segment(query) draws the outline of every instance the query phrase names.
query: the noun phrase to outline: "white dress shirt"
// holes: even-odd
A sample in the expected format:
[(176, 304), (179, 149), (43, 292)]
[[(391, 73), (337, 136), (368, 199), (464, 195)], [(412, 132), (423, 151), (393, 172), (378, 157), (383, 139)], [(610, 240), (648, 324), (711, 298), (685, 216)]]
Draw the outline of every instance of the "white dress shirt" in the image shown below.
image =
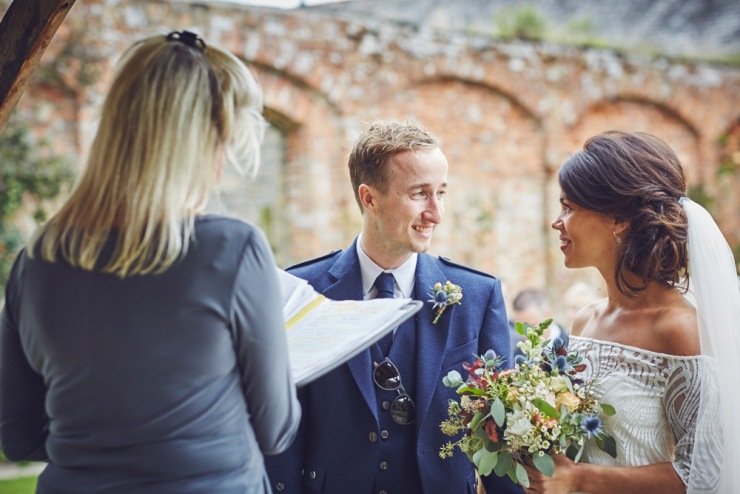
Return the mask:
[(415, 275), (415, 271), (418, 254), (414, 253), (402, 264), (398, 267), (392, 270), (385, 270), (376, 264), (364, 251), (361, 245), (361, 234), (357, 241), (357, 251), (361, 272), (363, 288), (363, 299), (368, 300), (376, 297), (377, 290), (374, 286), (375, 281), (381, 272), (385, 272), (392, 273), (395, 279), (394, 298), (411, 298), (413, 291)]

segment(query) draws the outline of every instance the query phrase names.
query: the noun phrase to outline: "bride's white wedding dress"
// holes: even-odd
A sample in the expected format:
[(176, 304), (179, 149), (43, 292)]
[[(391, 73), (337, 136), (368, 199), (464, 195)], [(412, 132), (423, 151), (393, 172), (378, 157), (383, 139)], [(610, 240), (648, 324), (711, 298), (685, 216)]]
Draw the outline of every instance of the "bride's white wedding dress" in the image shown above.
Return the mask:
[(721, 460), (721, 434), (717, 425), (719, 420), (702, 421), (714, 425), (711, 430), (700, 431), (702, 444), (715, 444), (714, 448), (695, 448), (697, 414), (701, 408), (703, 413), (718, 414), (716, 386), (712, 377), (715, 371), (712, 359), (705, 356), (682, 357), (653, 352), (620, 344), (571, 335), (569, 347), (580, 352), (587, 367), (584, 373), (586, 380), (596, 379), (594, 391), (598, 399), (615, 407), (617, 414), (604, 419), (605, 430), (617, 441), (617, 459), (613, 458), (599, 449), (593, 441), (588, 441), (581, 461), (593, 464), (623, 466), (637, 466), (670, 461), (685, 484), (689, 481), (693, 453), (712, 456), (703, 459), (701, 472), (693, 472), (693, 481), (704, 485), (702, 492), (716, 492)]

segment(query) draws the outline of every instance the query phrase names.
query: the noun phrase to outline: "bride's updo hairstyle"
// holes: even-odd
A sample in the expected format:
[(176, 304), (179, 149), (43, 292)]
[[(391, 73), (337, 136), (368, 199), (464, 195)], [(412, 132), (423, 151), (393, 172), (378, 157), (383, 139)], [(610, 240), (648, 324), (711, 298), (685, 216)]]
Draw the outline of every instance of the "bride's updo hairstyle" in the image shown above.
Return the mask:
[[(675, 154), (666, 143), (653, 135), (637, 132), (606, 131), (591, 138), (585, 143), (583, 149), (567, 159), (560, 169), (558, 178), (562, 191), (569, 200), (580, 207), (606, 215), (620, 222), (629, 222), (629, 227), (614, 241), (618, 241), (618, 256), (615, 275), (618, 289), (626, 294), (632, 295), (646, 287), (649, 282), (654, 281), (677, 287), (684, 280), (688, 264), (687, 247), (687, 217), (678, 199), (686, 195), (686, 183), (683, 170)], [(635, 283), (628, 273), (635, 275), (641, 282)]]

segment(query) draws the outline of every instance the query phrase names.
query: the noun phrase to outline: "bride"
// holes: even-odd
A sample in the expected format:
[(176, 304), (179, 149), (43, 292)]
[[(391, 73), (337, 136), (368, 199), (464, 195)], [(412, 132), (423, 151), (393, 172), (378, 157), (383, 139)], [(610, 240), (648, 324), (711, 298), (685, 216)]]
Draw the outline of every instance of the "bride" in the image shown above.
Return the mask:
[(733, 255), (708, 212), (686, 197), (686, 184), (681, 166), (671, 148), (650, 134), (610, 131), (595, 136), (563, 164), (559, 172), (561, 212), (551, 225), (558, 232), (565, 265), (570, 268), (596, 267), (606, 282), (607, 298), (582, 309), (574, 321), (571, 345), (585, 356), (588, 365), (586, 373), (597, 380), (597, 393), (602, 401), (616, 407), (617, 414), (604, 420), (604, 428), (617, 440), (618, 452), (616, 460), (595, 448), (586, 448), (581, 464), (562, 456), (557, 457), (554, 476), (546, 477), (529, 467), (531, 485), (527, 492), (558, 493), (578, 492), (601, 493), (740, 493), (740, 428), (730, 419), (740, 408), (740, 392), (733, 382), (740, 371), (740, 294)]

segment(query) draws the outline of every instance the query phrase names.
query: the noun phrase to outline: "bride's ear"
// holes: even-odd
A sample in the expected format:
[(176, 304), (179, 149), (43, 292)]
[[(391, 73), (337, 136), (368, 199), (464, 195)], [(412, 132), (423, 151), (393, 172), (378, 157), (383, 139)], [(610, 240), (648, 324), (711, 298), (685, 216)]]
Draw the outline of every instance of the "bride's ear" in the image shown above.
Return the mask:
[(620, 236), (626, 231), (629, 226), (629, 221), (619, 221), (615, 219), (613, 221), (612, 230), (614, 235), (622, 237)]

